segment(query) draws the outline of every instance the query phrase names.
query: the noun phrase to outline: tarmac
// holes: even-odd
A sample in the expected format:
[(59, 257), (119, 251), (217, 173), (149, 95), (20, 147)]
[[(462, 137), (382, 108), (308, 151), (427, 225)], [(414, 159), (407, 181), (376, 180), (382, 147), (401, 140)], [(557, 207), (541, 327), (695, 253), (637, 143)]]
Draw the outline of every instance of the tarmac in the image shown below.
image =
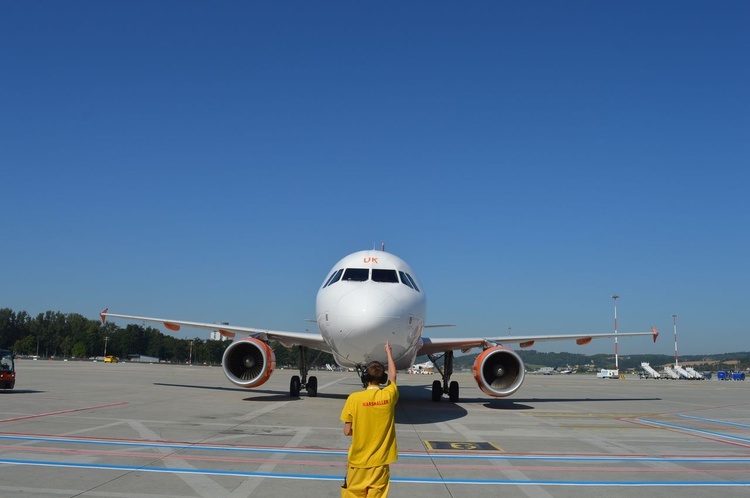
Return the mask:
[[(108, 498), (237, 497), (337, 497), (344, 473), (349, 439), (343, 435), (339, 414), (347, 395), (361, 387), (355, 372), (315, 372), (319, 380), (319, 396), (294, 399), (287, 395), (292, 370), (277, 370), (267, 384), (250, 391), (230, 385), (219, 367), (77, 361), (18, 360), (16, 389), (0, 392), (0, 497), (104, 497)], [(522, 388), (512, 397), (495, 399), (482, 394), (468, 372), (454, 375), (461, 385), (460, 402), (431, 402), (429, 386), (437, 376), (400, 374), (397, 378), (401, 396), (397, 409), (398, 461), (391, 466), (391, 496), (415, 498), (480, 497), (674, 497), (750, 496), (750, 381), (678, 381), (629, 378), (623, 380), (601, 379), (585, 374), (544, 376), (528, 375)]]

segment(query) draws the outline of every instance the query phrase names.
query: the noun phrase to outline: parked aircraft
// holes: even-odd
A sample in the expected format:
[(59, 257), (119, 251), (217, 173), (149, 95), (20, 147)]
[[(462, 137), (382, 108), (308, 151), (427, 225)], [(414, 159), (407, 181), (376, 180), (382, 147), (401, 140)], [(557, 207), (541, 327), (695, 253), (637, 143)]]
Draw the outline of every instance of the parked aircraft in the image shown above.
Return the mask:
[(546, 375), (552, 375), (556, 373), (555, 369), (552, 367), (542, 367), (537, 370), (528, 373)]
[[(316, 314), (319, 333), (280, 331), (230, 325), (115, 314), (105, 309), (100, 315), (103, 323), (109, 317), (141, 322), (159, 322), (172, 331), (178, 331), (182, 326), (210, 330), (235, 339), (224, 351), (221, 367), (229, 381), (241, 387), (254, 388), (266, 382), (275, 369), (275, 357), (269, 342), (276, 341), (287, 347), (299, 346), (299, 374), (291, 377), (289, 394), (296, 398), (303, 388), (309, 396), (316, 396), (318, 385), (316, 376), (308, 376), (307, 352), (311, 349), (329, 352), (341, 367), (360, 369), (374, 359), (385, 363), (384, 343), (390, 341), (397, 369), (408, 369), (418, 355), (427, 355), (439, 371), (442, 379), (433, 381), (432, 400), (439, 401), (445, 393), (454, 402), (459, 399), (459, 385), (452, 380), (454, 351), (467, 352), (474, 348), (482, 349), (473, 366), (473, 375), (480, 389), (489, 396), (504, 397), (514, 394), (524, 382), (525, 367), (520, 355), (504, 345), (517, 344), (524, 349), (540, 341), (574, 340), (581, 346), (595, 338), (614, 337), (613, 333), (483, 337), (430, 338), (423, 335), (424, 329), (432, 327), (425, 322), (426, 297), (423, 286), (410, 266), (400, 258), (386, 251), (368, 250), (349, 254), (333, 266), (317, 293)], [(651, 335), (656, 340), (659, 331), (653, 328), (648, 332), (618, 333), (618, 337)], [(436, 362), (442, 357), (442, 369)]]
[(564, 368), (542, 367), (537, 370), (528, 372), (534, 374), (550, 375), (563, 374), (572, 374), (577, 372), (577, 369), (568, 366)]

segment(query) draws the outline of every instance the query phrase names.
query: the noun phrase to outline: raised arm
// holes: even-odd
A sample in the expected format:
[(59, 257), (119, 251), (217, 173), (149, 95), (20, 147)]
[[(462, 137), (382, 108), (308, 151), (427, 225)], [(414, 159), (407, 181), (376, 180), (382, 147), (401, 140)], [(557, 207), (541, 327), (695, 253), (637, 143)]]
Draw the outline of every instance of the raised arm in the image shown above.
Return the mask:
[(396, 382), (397, 372), (394, 361), (392, 355), (392, 349), (388, 341), (385, 344), (385, 351), (387, 356), (388, 364), (388, 376), (389, 380), (395, 383)]

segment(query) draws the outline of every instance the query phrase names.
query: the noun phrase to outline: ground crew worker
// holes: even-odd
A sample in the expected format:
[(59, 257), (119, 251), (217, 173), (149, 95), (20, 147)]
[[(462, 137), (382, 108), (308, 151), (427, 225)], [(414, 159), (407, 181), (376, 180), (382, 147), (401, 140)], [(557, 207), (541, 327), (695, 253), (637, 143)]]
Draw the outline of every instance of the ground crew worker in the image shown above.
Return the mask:
[[(344, 424), (344, 435), (353, 437), (348, 454), (347, 472), (342, 490), (342, 498), (366, 497), (371, 498), (387, 497), (390, 485), (390, 473), (389, 464), (397, 459), (397, 450), (395, 424), (395, 408), (399, 395), (395, 381), (397, 375), (390, 344), (386, 341), (385, 350), (388, 362), (387, 378), (382, 363), (375, 361), (369, 363), (362, 373), (363, 382), (367, 382), (366, 390), (354, 392), (348, 397), (340, 417)], [(387, 382), (386, 387), (381, 386)]]

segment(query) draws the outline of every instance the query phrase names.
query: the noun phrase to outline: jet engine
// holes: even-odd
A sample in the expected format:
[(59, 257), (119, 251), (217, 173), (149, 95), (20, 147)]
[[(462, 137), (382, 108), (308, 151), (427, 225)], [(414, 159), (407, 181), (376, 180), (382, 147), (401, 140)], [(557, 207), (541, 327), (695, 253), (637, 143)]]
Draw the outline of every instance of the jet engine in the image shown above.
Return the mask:
[(479, 388), (488, 395), (495, 397), (508, 397), (518, 390), (523, 382), (525, 374), (525, 366), (520, 356), (514, 351), (501, 346), (485, 349), (475, 360), (472, 371)]
[(276, 361), (274, 351), (264, 342), (254, 337), (247, 337), (234, 342), (225, 350), (222, 360), (222, 367), (226, 376), (232, 383), (245, 388), (253, 388), (264, 384), (270, 377), (274, 370)]

